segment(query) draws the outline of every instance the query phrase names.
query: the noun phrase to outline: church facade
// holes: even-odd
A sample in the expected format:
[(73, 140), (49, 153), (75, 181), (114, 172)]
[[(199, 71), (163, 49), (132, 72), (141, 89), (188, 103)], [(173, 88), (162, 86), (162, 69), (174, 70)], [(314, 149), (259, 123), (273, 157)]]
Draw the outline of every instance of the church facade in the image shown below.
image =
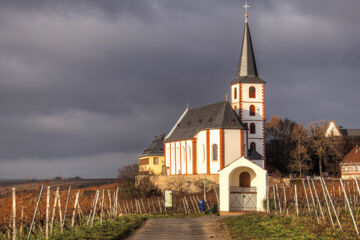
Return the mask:
[(165, 138), (164, 143), (164, 151), (166, 170), (167, 175), (219, 174), (220, 171), (236, 160), (244, 157), (262, 168), (265, 168), (265, 81), (259, 78), (255, 58), (251, 37), (246, 15), (240, 58), (238, 63), (237, 74), (231, 83), (230, 88), (231, 93), (230, 102), (227, 100), (192, 109), (186, 109)]

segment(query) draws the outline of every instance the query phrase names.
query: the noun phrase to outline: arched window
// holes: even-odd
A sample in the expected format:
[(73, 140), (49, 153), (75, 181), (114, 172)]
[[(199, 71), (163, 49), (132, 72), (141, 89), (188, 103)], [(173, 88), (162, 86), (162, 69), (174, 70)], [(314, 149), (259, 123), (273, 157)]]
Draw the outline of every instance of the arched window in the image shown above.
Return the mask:
[(255, 150), (256, 150), (256, 146), (255, 142), (251, 142), (250, 145), (250, 151)]
[(234, 91), (234, 99), (237, 99), (237, 88), (235, 86)]
[(239, 177), (239, 186), (242, 187), (250, 187), (250, 174), (247, 172), (242, 172)]
[(213, 144), (212, 149), (213, 156), (213, 160), (216, 161), (218, 160), (218, 145), (217, 144)]
[(251, 86), (249, 89), (249, 98), (256, 98), (256, 91), (255, 87)]
[(255, 106), (254, 105), (250, 105), (250, 110), (249, 108), (250, 116), (255, 116), (256, 110), (255, 111)]
[(251, 123), (250, 126), (250, 134), (255, 134), (256, 132), (256, 130), (255, 123)]

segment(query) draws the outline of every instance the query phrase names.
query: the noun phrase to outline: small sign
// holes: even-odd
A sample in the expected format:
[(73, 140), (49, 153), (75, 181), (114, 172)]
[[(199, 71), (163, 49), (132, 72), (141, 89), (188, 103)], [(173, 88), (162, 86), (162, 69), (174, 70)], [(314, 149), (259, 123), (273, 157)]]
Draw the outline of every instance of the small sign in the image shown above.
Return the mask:
[(170, 190), (165, 190), (164, 194), (165, 198), (165, 207), (170, 208), (172, 207), (172, 191)]

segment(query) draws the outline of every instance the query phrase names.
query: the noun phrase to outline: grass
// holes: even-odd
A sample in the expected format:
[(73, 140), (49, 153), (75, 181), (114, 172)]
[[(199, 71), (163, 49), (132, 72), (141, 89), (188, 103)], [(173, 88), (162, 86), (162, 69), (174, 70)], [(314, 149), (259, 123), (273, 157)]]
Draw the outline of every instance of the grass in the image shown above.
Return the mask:
[(273, 215), (267, 215), (259, 213), (252, 213), (234, 217), (230, 217), (224, 220), (227, 227), (232, 238), (245, 240), (250, 239), (325, 239), (356, 239), (356, 234), (354, 235), (351, 231), (344, 234), (339, 231), (333, 231), (331, 227), (327, 224), (318, 224), (314, 219), (302, 217), (281, 217)]
[[(131, 216), (121, 217), (104, 221), (102, 225), (98, 223), (94, 223), (94, 227), (76, 226), (73, 231), (67, 229), (62, 235), (59, 230), (57, 226), (54, 230), (54, 235), (49, 239), (56, 240), (104, 240), (119, 240), (123, 239), (129, 235), (133, 231), (142, 225), (147, 218), (147, 217), (139, 215), (135, 215)], [(37, 236), (33, 235), (31, 239), (38, 239), (40, 240), (45, 239), (44, 234), (40, 234)]]
[[(84, 219), (81, 223), (81, 226), (75, 225), (73, 232), (69, 229), (65, 230), (63, 234), (60, 231), (60, 227), (58, 224), (54, 225), (54, 235), (49, 238), (55, 240), (98, 240), (114, 240), (123, 239), (143, 224), (147, 219), (152, 218), (194, 218), (204, 216), (204, 213), (198, 214), (199, 213), (188, 215), (177, 213), (172, 214), (162, 215), (155, 215), (151, 214), (122, 216), (114, 219), (109, 219), (104, 221), (102, 225), (99, 224), (98, 219), (95, 220), (93, 227), (86, 227), (86, 222)], [(34, 233), (31, 237), (31, 240), (44, 240), (45, 238), (43, 231), (39, 231), (36, 227)], [(71, 222), (67, 222), (67, 226), (69, 226)]]

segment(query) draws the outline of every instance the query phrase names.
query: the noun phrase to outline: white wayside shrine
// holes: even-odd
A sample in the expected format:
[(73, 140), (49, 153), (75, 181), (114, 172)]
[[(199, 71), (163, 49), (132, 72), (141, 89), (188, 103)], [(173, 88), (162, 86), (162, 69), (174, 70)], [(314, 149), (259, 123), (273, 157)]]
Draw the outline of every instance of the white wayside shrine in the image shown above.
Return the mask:
[(191, 175), (214, 175), (218, 177), (220, 188), (220, 212), (224, 214), (233, 211), (263, 211), (262, 203), (266, 196), (267, 182), (267, 173), (265, 169), (265, 101), (264, 97), (265, 87), (265, 81), (258, 77), (258, 75), (246, 13), (245, 26), (240, 58), (236, 77), (231, 83), (231, 102), (223, 101), (192, 109), (186, 109), (166, 137), (164, 143), (166, 171), (168, 176)]

